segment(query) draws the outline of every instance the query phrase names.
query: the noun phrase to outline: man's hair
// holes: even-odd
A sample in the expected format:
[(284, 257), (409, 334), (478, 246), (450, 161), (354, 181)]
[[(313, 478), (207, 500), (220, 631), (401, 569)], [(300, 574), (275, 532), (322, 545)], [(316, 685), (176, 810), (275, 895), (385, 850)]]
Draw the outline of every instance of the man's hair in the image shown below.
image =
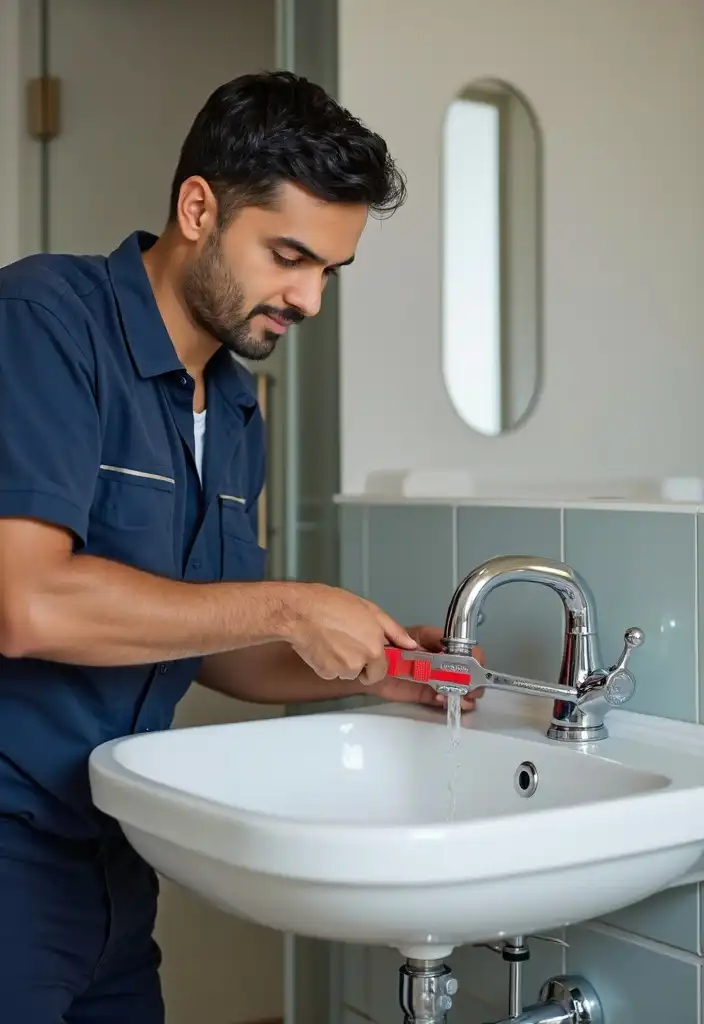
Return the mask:
[(279, 185), (290, 181), (325, 201), (368, 205), (371, 215), (382, 216), (394, 213), (406, 199), (405, 178), (390, 156), (385, 141), (333, 100), (320, 86), (292, 73), (280, 71), (243, 75), (217, 88), (197, 115), (184, 142), (172, 185), (169, 218), (175, 220), (180, 187), (187, 178), (200, 175), (210, 185), (218, 201), (220, 226), (226, 225), (235, 211), (244, 206), (265, 206), (275, 201)]

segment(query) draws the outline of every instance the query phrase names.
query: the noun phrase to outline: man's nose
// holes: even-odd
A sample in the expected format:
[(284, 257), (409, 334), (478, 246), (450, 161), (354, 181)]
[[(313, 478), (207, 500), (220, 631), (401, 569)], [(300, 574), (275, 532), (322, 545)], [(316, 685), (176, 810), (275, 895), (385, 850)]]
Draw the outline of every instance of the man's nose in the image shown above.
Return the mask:
[(291, 284), (284, 296), (286, 305), (298, 309), (306, 317), (313, 317), (319, 313), (321, 306), (324, 283), (319, 274), (311, 274), (311, 276)]

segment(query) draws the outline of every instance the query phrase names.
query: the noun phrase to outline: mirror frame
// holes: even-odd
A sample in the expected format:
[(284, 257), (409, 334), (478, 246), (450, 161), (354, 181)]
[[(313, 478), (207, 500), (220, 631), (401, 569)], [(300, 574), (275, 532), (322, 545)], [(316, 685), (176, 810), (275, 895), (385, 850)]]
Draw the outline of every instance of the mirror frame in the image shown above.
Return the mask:
[[(440, 326), (439, 367), (443, 390), (454, 413), (464, 426), (479, 437), (492, 441), (511, 435), (523, 427), (535, 411), (544, 392), (545, 369), (545, 276), (544, 134), (535, 109), (524, 93), (510, 82), (497, 76), (485, 75), (474, 79), (454, 93), (446, 104), (440, 126), (439, 167), (439, 276), (437, 281), (440, 310), (439, 322)], [(483, 87), (489, 91), (498, 89), (497, 106), (506, 100), (500, 93), (508, 92), (521, 104), (529, 120), (535, 142), (535, 159), (536, 179), (535, 198), (536, 242), (535, 246), (536, 348), (535, 358), (536, 368), (533, 393), (523, 413), (512, 423), (500, 429), (496, 434), (486, 434), (466, 421), (455, 404), (446, 382), (444, 361), (446, 310), (444, 298), (445, 262), (445, 223), (447, 212), (447, 198), (444, 187), (446, 160), (445, 146), (447, 123), (452, 105), (458, 100), (477, 98), (484, 102), (487, 95)], [(500, 244), (500, 277), (505, 275), (506, 246)], [(499, 189), (503, 192), (505, 175), (501, 167)], [(501, 347), (505, 347), (506, 341), (502, 330)], [(501, 306), (503, 312), (505, 301), (502, 293)]]

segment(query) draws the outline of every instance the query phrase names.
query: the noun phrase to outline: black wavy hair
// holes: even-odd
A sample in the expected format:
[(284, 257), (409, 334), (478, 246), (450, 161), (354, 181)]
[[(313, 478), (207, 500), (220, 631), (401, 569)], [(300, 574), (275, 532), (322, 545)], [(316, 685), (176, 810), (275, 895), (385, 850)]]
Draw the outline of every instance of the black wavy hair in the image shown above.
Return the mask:
[(180, 186), (190, 176), (200, 176), (208, 182), (218, 200), (220, 226), (224, 226), (239, 207), (272, 205), (281, 182), (292, 182), (325, 201), (365, 204), (377, 218), (394, 213), (406, 199), (405, 177), (392, 160), (385, 141), (337, 103), (318, 85), (293, 73), (278, 71), (243, 75), (216, 88), (197, 115), (183, 144), (171, 191), (169, 219), (175, 220)]

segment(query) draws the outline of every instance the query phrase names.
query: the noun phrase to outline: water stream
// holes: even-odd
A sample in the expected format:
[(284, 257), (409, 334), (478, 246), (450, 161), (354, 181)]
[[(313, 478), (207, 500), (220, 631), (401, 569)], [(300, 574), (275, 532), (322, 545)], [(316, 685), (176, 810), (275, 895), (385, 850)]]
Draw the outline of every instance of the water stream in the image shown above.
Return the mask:
[(450, 765), (448, 787), (448, 821), (454, 821), (456, 812), (457, 786), (459, 778), (460, 761), (459, 748), (461, 733), (461, 710), (462, 694), (449, 694), (447, 698), (447, 724), (448, 728)]

